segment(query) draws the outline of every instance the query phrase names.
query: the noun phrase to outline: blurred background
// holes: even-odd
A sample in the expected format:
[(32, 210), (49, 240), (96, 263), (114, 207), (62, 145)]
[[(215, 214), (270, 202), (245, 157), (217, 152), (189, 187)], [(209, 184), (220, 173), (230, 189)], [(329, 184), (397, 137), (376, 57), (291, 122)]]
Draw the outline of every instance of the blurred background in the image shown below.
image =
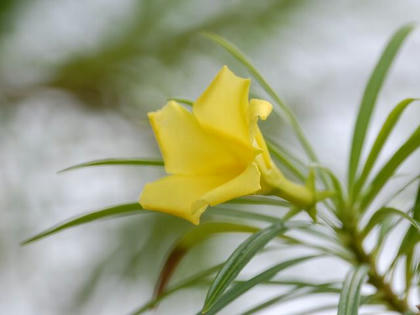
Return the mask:
[[(241, 76), (248, 76), (244, 69), (223, 50), (199, 35), (199, 31), (213, 31), (233, 41), (247, 54), (278, 93), (294, 110), (323, 162), (344, 178), (352, 128), (365, 83), (386, 41), (400, 25), (420, 19), (420, 2), (416, 0), (341, 1), (267, 0), (196, 1), (188, 0), (0, 0), (0, 314), (126, 314), (149, 299), (167, 251), (178, 235), (192, 226), (187, 222), (160, 214), (138, 216), (100, 222), (73, 229), (25, 247), (19, 245), (20, 241), (58, 222), (81, 213), (120, 203), (136, 201), (144, 183), (162, 176), (161, 169), (138, 167), (99, 167), (58, 175), (56, 171), (79, 162), (110, 157), (159, 157), (159, 152), (145, 114), (162, 106), (169, 97), (197, 98), (224, 63)], [(381, 93), (370, 135), (369, 142), (391, 108), (405, 97), (420, 97), (420, 33), (417, 29), (404, 46)], [(181, 265), (174, 278), (181, 279), (195, 270), (222, 261), (245, 235), (219, 237), (192, 251)], [(204, 290), (186, 290), (174, 295), (159, 307), (155, 314), (195, 314), (202, 302)], [(382, 161), (403, 141), (418, 122), (419, 106), (410, 109), (392, 136), (393, 144), (387, 146)], [(264, 131), (299, 155), (299, 148), (286, 125), (271, 117), (263, 127)], [(311, 274), (322, 278), (325, 273), (336, 279), (342, 277), (347, 267), (323, 260), (318, 266), (295, 267), (297, 273)], [(278, 292), (276, 288), (262, 288), (254, 291), (227, 308), (221, 314), (235, 314), (246, 305), (252, 305)], [(298, 308), (292, 303), (270, 308), (265, 314), (284, 314)], [(418, 170), (418, 153), (401, 170), (402, 175)], [(403, 207), (412, 204), (414, 187), (395, 201)], [(270, 257), (256, 259), (249, 271), (270, 264)], [(254, 83), (254, 93), (264, 95)], [(217, 246), (222, 239), (224, 247)]]

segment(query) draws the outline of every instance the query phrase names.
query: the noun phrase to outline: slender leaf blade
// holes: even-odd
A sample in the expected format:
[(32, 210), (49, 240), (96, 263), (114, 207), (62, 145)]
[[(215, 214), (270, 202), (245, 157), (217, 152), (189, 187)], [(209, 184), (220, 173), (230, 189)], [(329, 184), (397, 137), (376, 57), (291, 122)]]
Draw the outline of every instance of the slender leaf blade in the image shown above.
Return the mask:
[[(408, 292), (410, 286), (412, 281), (412, 264), (414, 253), (415, 246), (417, 246), (420, 242), (420, 233), (414, 226), (410, 226), (405, 234), (398, 251), (396, 257), (394, 261), (396, 261), (399, 257), (404, 256), (406, 257), (405, 267), (406, 285), (406, 292)], [(420, 185), (419, 183), (413, 209), (413, 219), (418, 222), (420, 222)]]
[(142, 208), (139, 203), (128, 203), (107, 208), (85, 214), (81, 215), (77, 217), (64, 222), (50, 228), (22, 242), (21, 245), (26, 245), (35, 241), (39, 240), (56, 233), (76, 226), (99, 220), (106, 218), (115, 217), (124, 215), (137, 214), (141, 214), (149, 212)]
[(243, 242), (237, 248), (226, 261), (224, 265), (215, 278), (208, 290), (203, 308), (203, 312), (207, 312), (216, 300), (226, 289), (250, 260), (254, 257), (256, 253), (260, 250), (272, 239), (285, 230), (283, 223), (276, 223), (252, 235)]
[[(305, 288), (301, 287), (297, 287), (287, 292), (279, 295), (278, 295), (268, 300), (249, 309), (240, 315), (253, 315), (265, 309), (274, 305), (277, 305), (283, 302), (289, 302), (296, 299), (304, 298), (311, 295), (316, 294), (331, 293), (335, 293), (331, 289), (336, 290), (332, 288), (324, 288), (326, 289), (318, 288), (309, 288), (309, 290), (305, 290)], [(306, 311), (304, 312), (294, 313), (294, 315), (300, 314), (302, 315), (313, 314)], [(331, 308), (336, 309), (338, 305), (334, 304), (333, 307), (330, 305)]]
[(363, 212), (379, 192), (402, 163), (414, 152), (420, 147), (420, 125), (411, 135), (407, 141), (403, 143), (400, 147), (380, 170), (374, 178), (368, 188), (361, 200), (361, 208)]
[(288, 301), (292, 300), (296, 297), (298, 298), (302, 296), (302, 292), (301, 294), (302, 288), (297, 287), (290, 290), (285, 293), (280, 294), (261, 303), (252, 307), (245, 311), (240, 314), (243, 315), (252, 315), (276, 304), (278, 304), (284, 301)]
[(420, 174), (418, 175), (417, 175), (408, 180), (403, 186), (389, 196), (383, 204), (383, 206), (385, 206), (389, 204), (395, 198), (404, 191), (411, 185), (420, 179)]
[(307, 170), (307, 166), (305, 162), (299, 157), (285, 148), (285, 147), (281, 145), (276, 141), (268, 136), (265, 136), (267, 146), (270, 150), (270, 147), (274, 148), (279, 151), (289, 160), (298, 168), (303, 170)]
[(344, 282), (342, 290), (340, 296), (337, 315), (357, 315), (360, 302), (361, 287), (368, 273), (369, 268), (365, 265), (361, 265), (352, 270), (348, 273)]
[(264, 196), (246, 196), (248, 197), (243, 197), (231, 200), (226, 203), (231, 204), (239, 204), (260, 205), (271, 205), (281, 207), (290, 207), (290, 203), (287, 202), (278, 198), (272, 198)]
[(396, 56), (408, 34), (413, 30), (414, 26), (413, 24), (408, 24), (396, 31), (385, 48), (376, 66), (369, 79), (363, 95), (355, 125), (353, 135), (349, 162), (348, 173), (349, 188), (352, 188), (355, 177), (358, 170), (359, 161), (372, 114), (375, 106), (378, 95), (382, 87), (388, 72)]
[(390, 232), (399, 224), (402, 219), (402, 218), (396, 222), (392, 216), (387, 216), (381, 224), (374, 249), (372, 251), (372, 256), (376, 256), (377, 257), (379, 252), (381, 251)]
[[(240, 219), (263, 222), (271, 223), (275, 223), (279, 221), (280, 218), (264, 214), (249, 212), (237, 209), (215, 207), (205, 215), (209, 215), (219, 217), (219, 216), (224, 217), (235, 219), (235, 220)], [(319, 229), (317, 229), (317, 225), (312, 223), (308, 224), (301, 225), (292, 223), (288, 224), (287, 222), (286, 225), (287, 229), (295, 229), (310, 234), (315, 237), (324, 239), (330, 242), (332, 246), (337, 245), (339, 242), (333, 235)], [(299, 244), (313, 248), (317, 245), (311, 243), (301, 242), (302, 241), (294, 238), (295, 244)], [(280, 239), (284, 237), (284, 235), (279, 235)], [(339, 246), (339, 249), (344, 250), (346, 249)], [(323, 250), (323, 247), (319, 247), (318, 249)]]
[(313, 314), (325, 311), (333, 310), (337, 308), (336, 304), (328, 304), (326, 305), (325, 305), (313, 307), (306, 309), (303, 311), (290, 314), (291, 315), (304, 315)]
[(226, 217), (236, 219), (234, 220), (240, 219), (256, 221), (271, 223), (276, 223), (279, 219), (276, 217), (258, 213), (248, 212), (243, 210), (226, 208), (219, 207), (215, 207), (206, 213), (205, 215)]
[(420, 221), (420, 185), (419, 183), (417, 191), (416, 198), (413, 209), (413, 218), (418, 221)]
[(182, 289), (187, 288), (194, 285), (198, 282), (214, 273), (220, 269), (223, 265), (223, 263), (219, 264), (199, 272), (183, 280), (166, 290), (159, 296), (155, 296), (150, 300), (145, 303), (129, 314), (135, 315), (139, 315), (156, 306), (160, 301), (178, 291)]
[(96, 160), (85, 162), (68, 167), (57, 172), (57, 173), (61, 173), (77, 169), (95, 166), (119, 165), (130, 166), (163, 166), (164, 164), (161, 159), (154, 159), (132, 158), (110, 158), (104, 159)]
[(345, 203), (344, 198), (344, 193), (340, 181), (334, 173), (327, 167), (321, 165), (315, 164), (310, 164), (311, 167), (319, 169), (325, 173), (330, 180), (331, 182), (331, 186), (333, 189), (333, 195), (331, 196), (337, 203), (337, 208), (338, 206), (337, 212), (340, 213), (345, 208), (344, 203)]
[(297, 258), (286, 261), (276, 265), (268, 269), (254, 277), (246, 281), (239, 283), (235, 285), (224, 294), (217, 298), (212, 306), (206, 311), (202, 311), (202, 314), (211, 315), (215, 314), (231, 302), (252, 288), (259, 284), (269, 280), (281, 271), (295, 265), (314, 258), (321, 257), (319, 256), (311, 255)]
[(285, 166), (292, 174), (302, 181), (306, 180), (304, 175), (299, 169), (291, 160), (290, 158), (289, 158), (278, 149), (275, 144), (272, 143), (267, 141), (267, 147), (272, 155), (279, 160), (281, 164)]
[(260, 229), (248, 225), (222, 222), (207, 222), (209, 223), (204, 223), (188, 231), (177, 240), (170, 251), (160, 272), (158, 281), (155, 286), (155, 296), (157, 297), (163, 293), (168, 283), (180, 262), (191, 249), (209, 238), (215, 235), (223, 233), (239, 233), (243, 232), (248, 233), (255, 233)]
[(169, 98), (168, 101), (175, 101), (182, 104), (189, 106), (193, 106), (194, 102), (188, 99), (182, 98)]
[(398, 103), (388, 116), (378, 134), (365, 163), (362, 172), (355, 185), (355, 190), (353, 194), (355, 198), (358, 193), (363, 186), (371, 171), (383, 147), (404, 111), (408, 108), (408, 106), (418, 99), (408, 98)]
[(405, 219), (410, 222), (413, 227), (418, 230), (418, 233), (420, 233), (420, 227), (419, 223), (417, 223), (415, 219), (411, 218), (408, 214), (400, 210), (394, 208), (386, 207), (380, 209), (374, 213), (366, 225), (363, 229), (361, 235), (365, 238), (376, 225), (381, 223), (388, 217), (392, 215), (396, 215), (401, 217)]

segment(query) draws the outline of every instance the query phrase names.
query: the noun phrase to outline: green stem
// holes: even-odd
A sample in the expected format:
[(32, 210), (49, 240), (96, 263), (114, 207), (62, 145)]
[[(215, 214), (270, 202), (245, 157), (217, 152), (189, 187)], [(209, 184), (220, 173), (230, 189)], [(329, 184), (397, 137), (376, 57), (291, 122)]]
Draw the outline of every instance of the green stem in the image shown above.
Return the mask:
[(303, 208), (307, 208), (313, 206), (315, 202), (315, 197), (313, 192), (305, 186), (297, 184), (284, 178), (278, 180), (272, 193), (273, 194), (278, 196), (290, 202), (295, 205), (299, 206)]
[(275, 195), (290, 202), (292, 204), (302, 208), (308, 208), (314, 205), (316, 201), (315, 192), (303, 185), (297, 184), (289, 180), (275, 167), (268, 169), (260, 167), (262, 174), (262, 178), (261, 178), (263, 189), (262, 193), (265, 194)]
[(343, 230), (348, 238), (348, 244), (347, 244), (354, 254), (358, 264), (365, 264), (369, 266), (369, 275), (368, 282), (374, 286), (377, 290), (383, 303), (391, 310), (393, 310), (402, 313), (409, 311), (409, 307), (406, 300), (399, 297), (394, 291), (390, 283), (386, 281), (384, 275), (380, 274), (377, 268), (375, 257), (371, 253), (367, 253), (363, 247), (362, 243), (362, 239), (354, 224), (351, 220), (350, 222), (344, 225)]

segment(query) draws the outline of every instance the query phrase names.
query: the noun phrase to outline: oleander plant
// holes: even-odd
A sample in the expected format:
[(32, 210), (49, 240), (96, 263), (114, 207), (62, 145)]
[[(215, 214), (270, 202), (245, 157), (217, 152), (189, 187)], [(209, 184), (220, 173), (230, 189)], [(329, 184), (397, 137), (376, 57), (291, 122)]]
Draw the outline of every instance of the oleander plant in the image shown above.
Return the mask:
[[(419, 99), (407, 98), (398, 103), (387, 116), (372, 144), (368, 146), (366, 140), (377, 99), (393, 61), (406, 38), (415, 27), (412, 23), (397, 30), (387, 44), (368, 81), (362, 97), (353, 132), (347, 168), (347, 179), (344, 183), (318, 158), (291, 108), (286, 105), (245, 55), (233, 44), (216, 34), (206, 33), (201, 34), (227, 51), (247, 70), (252, 79), (239, 77), (227, 66), (223, 66), (208, 86), (195, 101), (173, 97), (161, 108), (148, 114), (162, 157), (154, 159), (106, 159), (87, 162), (63, 169), (67, 171), (93, 166), (122, 165), (145, 167), (163, 167), (167, 175), (145, 185), (137, 202), (118, 205), (85, 214), (48, 229), (22, 242), (28, 244), (69, 228), (106, 218), (159, 212), (182, 218), (192, 223), (190, 228), (174, 242), (169, 253), (161, 259), (162, 268), (151, 299), (131, 312), (141, 314), (154, 309), (169, 296), (185, 288), (206, 288), (207, 293), (196, 314), (217, 314), (228, 305), (255, 287), (265, 285), (278, 286), (283, 289), (280, 294), (242, 309), (240, 314), (255, 314), (285, 302), (299, 303), (299, 299), (319, 294), (336, 295), (336, 304), (302, 305), (301, 314), (336, 311), (338, 315), (355, 315), (366, 306), (378, 314), (389, 312), (404, 314), (416, 314), (420, 309), (418, 296), (420, 280), (419, 266), (420, 222), (420, 173), (412, 174), (401, 187), (392, 181), (401, 165), (420, 147), (420, 123), (384, 163), (378, 162), (384, 147), (403, 113)], [(172, 278), (180, 263), (191, 250), (213, 236), (234, 233), (249, 234), (231, 253), (226, 260), (173, 283)], [(312, 279), (287, 277), (288, 269), (303, 263), (321, 264), (324, 257), (339, 260), (348, 266), (348, 272), (340, 281), (317, 282)], [(307, 157), (299, 158), (272, 136), (261, 131), (258, 125), (270, 115), (292, 130)], [(241, 273), (256, 256), (287, 248), (306, 248), (309, 254), (270, 261), (270, 267), (248, 278), (244, 278)], [(392, 200), (409, 187), (417, 185), (417, 194), (411, 197), (409, 209), (400, 209), (390, 206)], [(265, 97), (250, 97), (250, 84), (257, 84), (266, 93)], [(394, 255), (384, 272), (379, 267), (384, 251)], [(398, 227), (404, 235), (392, 244), (386, 243), (391, 232)], [(385, 200), (379, 195), (385, 187), (389, 191)], [(260, 208), (273, 210), (268, 214)]]

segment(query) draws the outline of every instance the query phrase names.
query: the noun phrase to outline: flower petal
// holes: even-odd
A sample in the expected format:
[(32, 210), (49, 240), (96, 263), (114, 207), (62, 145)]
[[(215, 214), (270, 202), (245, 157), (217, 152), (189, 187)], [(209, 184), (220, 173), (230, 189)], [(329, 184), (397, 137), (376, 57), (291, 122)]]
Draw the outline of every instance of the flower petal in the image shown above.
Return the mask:
[(251, 164), (247, 169), (238, 176), (232, 178), (228, 176), (189, 176), (173, 175), (162, 178), (154, 182), (146, 184), (139, 201), (143, 208), (162, 212), (181, 217), (197, 225), (201, 215), (209, 205), (216, 205), (235, 198), (254, 193), (260, 190), (260, 173), (255, 164)]
[(261, 150), (261, 154), (260, 154), (255, 158), (255, 162), (258, 166), (263, 175), (265, 171), (271, 169), (275, 166), (272, 160), (267, 146), (264, 138), (257, 124), (255, 124), (254, 135), (253, 142), (254, 140), (254, 146), (260, 149)]
[(263, 120), (267, 120), (266, 119), (270, 114), (271, 113), (273, 108), (272, 104), (267, 101), (260, 99), (251, 99), (250, 102), (250, 118), (251, 122), (254, 118), (259, 118)]
[(198, 209), (204, 205), (211, 205), (213, 206), (224, 202), (233, 199), (243, 196), (255, 193), (261, 189), (260, 180), (260, 172), (255, 164), (256, 163), (251, 163), (242, 173), (214, 189), (208, 192), (201, 197), (193, 206), (193, 208)]
[(224, 66), (206, 90), (197, 100), (193, 106), (193, 113), (203, 127), (215, 131), (232, 138), (246, 145), (250, 145), (249, 124), (249, 112), (248, 96), (250, 83), (250, 79), (245, 79), (238, 77), (234, 74), (225, 66)]
[(208, 192), (225, 183), (229, 178), (222, 176), (190, 176), (172, 175), (160, 179), (154, 182), (146, 184), (139, 201), (143, 208), (163, 212), (180, 217), (188, 220), (195, 224), (199, 224), (199, 218), (202, 213), (207, 207), (209, 203), (203, 203), (194, 207), (193, 204)]
[(187, 110), (174, 101), (170, 101), (163, 109), (148, 114), (152, 126), (154, 131), (164, 160), (167, 173), (183, 175), (197, 175), (201, 174), (214, 175), (227, 173), (232, 174), (238, 174), (248, 165), (250, 160), (255, 156), (255, 151), (245, 147), (219, 135), (210, 132), (202, 128), (193, 115)]

